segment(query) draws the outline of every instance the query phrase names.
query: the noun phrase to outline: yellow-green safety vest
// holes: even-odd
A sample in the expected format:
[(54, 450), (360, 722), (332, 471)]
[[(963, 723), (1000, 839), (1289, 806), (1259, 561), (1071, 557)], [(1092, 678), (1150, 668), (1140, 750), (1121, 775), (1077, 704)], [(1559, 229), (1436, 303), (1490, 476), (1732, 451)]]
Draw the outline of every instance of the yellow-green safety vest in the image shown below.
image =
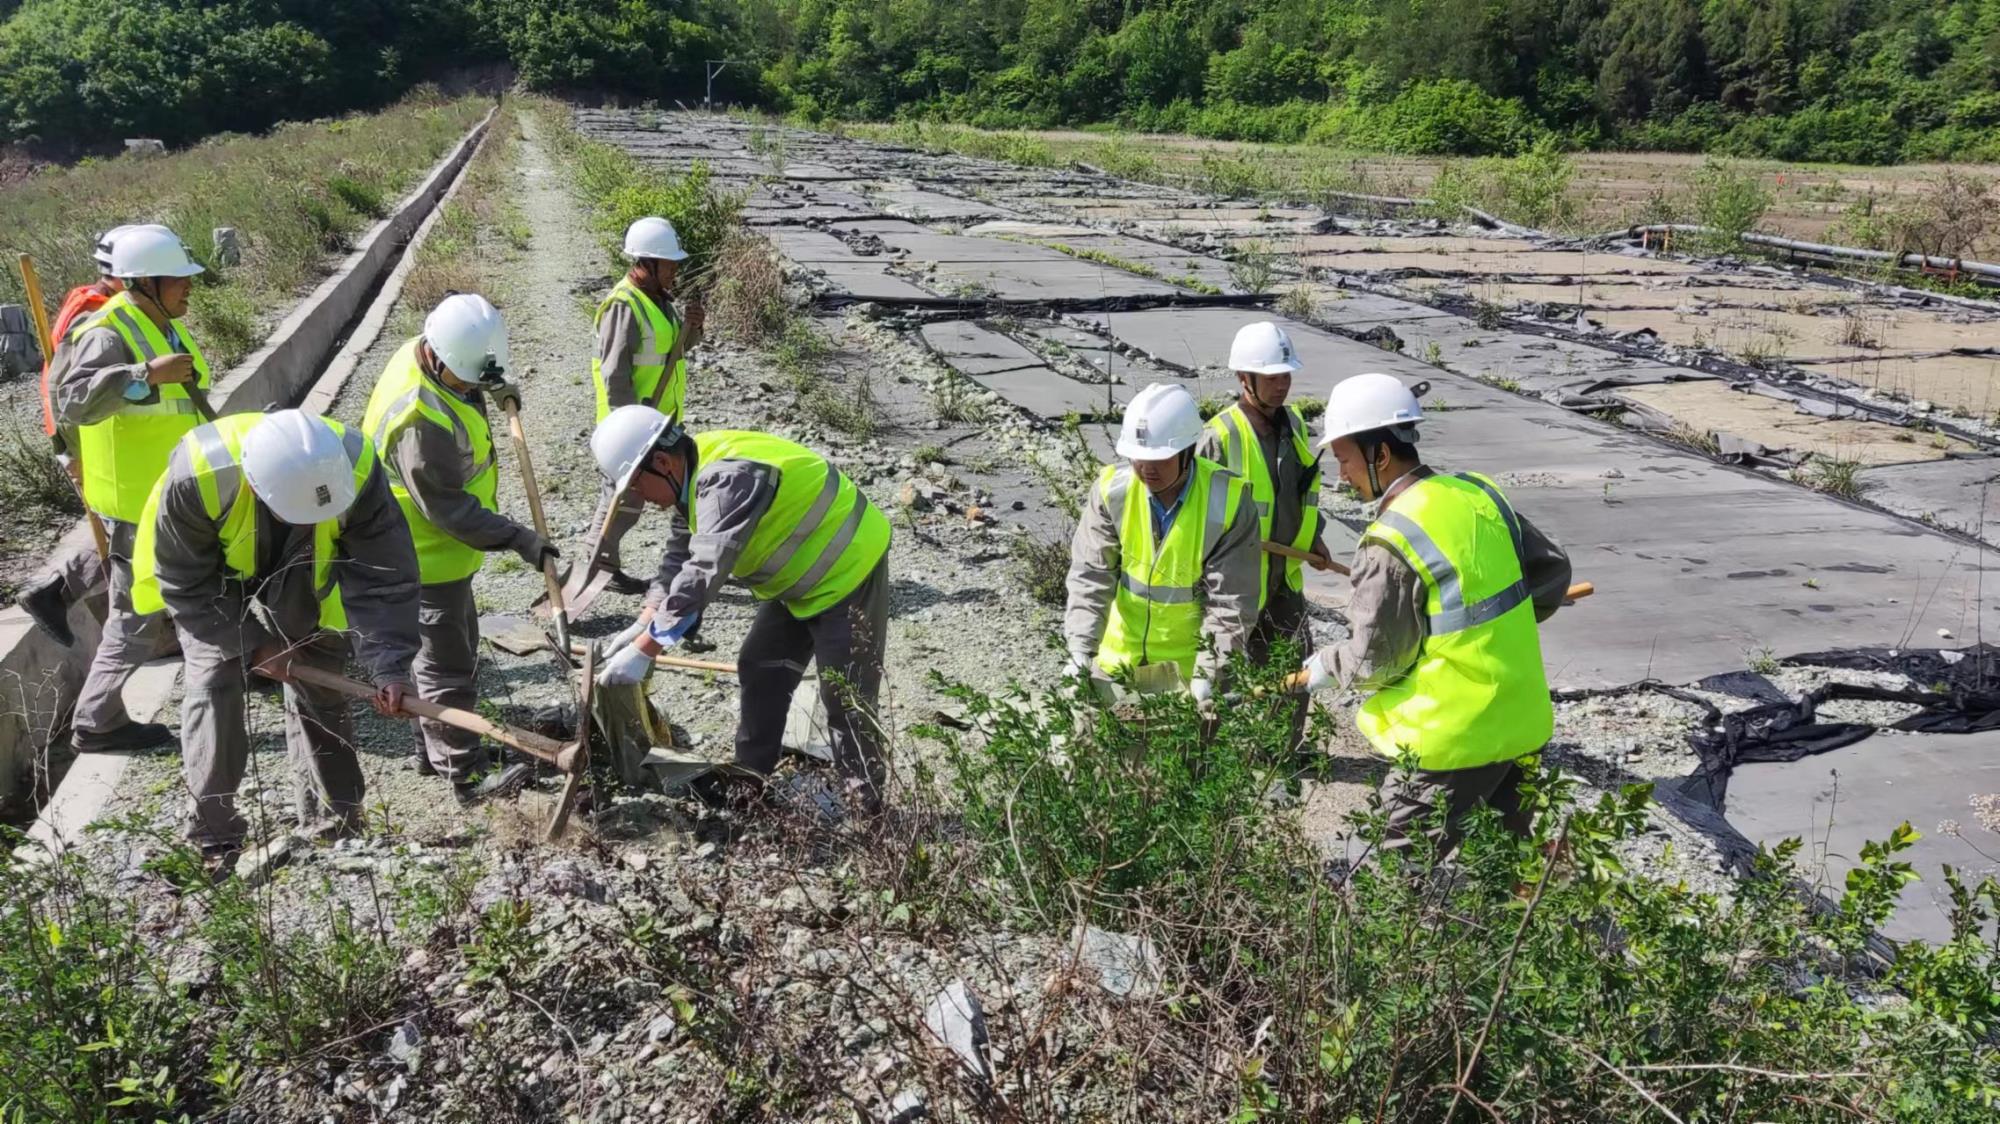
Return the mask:
[(1128, 465), (1106, 466), (1096, 483), (1102, 500), (1119, 532), (1120, 570), (1109, 617), (1097, 654), (1096, 665), (1107, 674), (1153, 664), (1177, 663), (1184, 681), (1191, 678), (1200, 640), (1203, 612), (1204, 562), (1249, 496), (1249, 489), (1239, 477), (1211, 460), (1195, 457), (1182, 502), (1162, 541), (1155, 543), (1149, 491)]
[(1493, 481), (1475, 473), (1427, 476), (1405, 489), (1363, 534), (1363, 541), (1382, 544), (1400, 555), (1425, 584), (1428, 631), (1412, 668), (1400, 679), (1366, 699), (1357, 716), (1358, 728), (1379, 751), (1393, 757), (1412, 751), (1424, 770), (1460, 770), (1510, 760), (1538, 751), (1552, 736), (1554, 715), (1542, 659), (1536, 618), (1521, 564), (1519, 521)]
[[(216, 522), (225, 576), (245, 583), (257, 579), (257, 502), (241, 471), (242, 438), (263, 418), (263, 414), (235, 414), (198, 426), (179, 442), (189, 474), (196, 478), (206, 514)], [(156, 552), (158, 507), (169, 477), (164, 472), (148, 497), (139, 523), (134, 554), (133, 606), (142, 615), (166, 609), (158, 578)], [(319, 624), (326, 629), (344, 630), (348, 624), (335, 575), (336, 543), (345, 517), (315, 523), (313, 546), (313, 583), (320, 606)], [(350, 463), (357, 497), (362, 492), (375, 468), (375, 450), (362, 433), (329, 419), (323, 419), (341, 438)]]
[(412, 338), (391, 358), (370, 397), (361, 428), (383, 457), (393, 493), (405, 515), (419, 562), (421, 584), (431, 585), (463, 580), (479, 572), (486, 552), (462, 542), (429, 520), (411, 495), (395, 461), (387, 452), (406, 426), (417, 424), (437, 425), (451, 435), (473, 465), (464, 489), (487, 511), (497, 511), (498, 472), (488, 419), (484, 410), (465, 401), (423, 372), (419, 357), (419, 339)]
[[(103, 518), (138, 523), (151, 488), (165, 471), (168, 458), (178, 441), (202, 421), (191, 398), (182, 384), (157, 385), (144, 401), (123, 401), (115, 413), (100, 421), (79, 427), (78, 452), (82, 460), (83, 494), (86, 504)], [(69, 332), (70, 342), (96, 327), (108, 327), (118, 334), (135, 362), (142, 363), (183, 350), (191, 357), (195, 381), (204, 391), (210, 384), (210, 372), (202, 353), (181, 320), (170, 322), (179, 344), (178, 348), (134, 302), (129, 291), (121, 291)]]
[[(749, 586), (758, 600), (780, 600), (796, 619), (813, 618), (850, 594), (865, 581), (890, 547), (891, 529), (887, 518), (867, 500), (856, 485), (824, 457), (800, 445), (764, 433), (741, 431), (712, 431), (694, 436), (701, 467), (729, 460), (747, 461), (768, 467), (776, 478), (776, 493), (733, 565), (732, 576)], [(693, 533), (698, 502), (699, 469), (687, 492), (687, 518)]]
[[(687, 375), (685, 357), (676, 360), (671, 378), (663, 378), (682, 326), (671, 305), (663, 309), (627, 278), (622, 278), (598, 307), (593, 321), (597, 326), (614, 303), (621, 303), (633, 310), (641, 334), (632, 357), (632, 380), (637, 402), (654, 407), (677, 422), (683, 421)], [(597, 422), (602, 422), (611, 410), (608, 388), (603, 376), (601, 357), (593, 357), (592, 373), (596, 396)]]
[[(1240, 403), (1212, 417), (1206, 426), (1217, 435), (1220, 456), (1218, 462), (1246, 480), (1259, 513), (1261, 539), (1271, 540), (1277, 489), (1271, 467), (1265, 460), (1255, 431)], [(1301, 465), (1308, 467), (1308, 488), (1299, 498), (1301, 513), (1299, 529), (1287, 545), (1308, 552), (1318, 537), (1322, 518), (1318, 505), (1321, 480), (1305, 419), (1296, 407), (1286, 406), (1291, 440)], [(1261, 563), (1258, 604), (1261, 612), (1267, 598), (1270, 566), (1281, 563), (1287, 587), (1295, 592), (1304, 590), (1303, 564), (1295, 559), (1276, 558), (1260, 548)]]

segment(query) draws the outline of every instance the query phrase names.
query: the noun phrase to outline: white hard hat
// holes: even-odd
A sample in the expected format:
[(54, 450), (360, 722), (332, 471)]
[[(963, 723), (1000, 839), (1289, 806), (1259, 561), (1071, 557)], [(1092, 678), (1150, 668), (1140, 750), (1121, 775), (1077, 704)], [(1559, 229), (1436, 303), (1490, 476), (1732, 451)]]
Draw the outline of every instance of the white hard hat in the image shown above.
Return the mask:
[(105, 231), (98, 237), (94, 247), (92, 257), (102, 272), (109, 273), (112, 268), (112, 248), (119, 236), (133, 229), (132, 225), (120, 225)]
[(598, 424), (591, 437), (591, 450), (603, 476), (622, 494), (655, 447), (664, 439), (670, 441), (679, 437), (679, 430), (667, 415), (646, 405), (632, 404), (614, 409)]
[(460, 293), (448, 296), (429, 313), (423, 325), (424, 338), (443, 365), (462, 381), (477, 382), (491, 363), (504, 373), (510, 361), (505, 324), (499, 311), (484, 296)]
[(1323, 436), (1317, 446), (1323, 448), (1339, 438), (1378, 429), (1410, 427), (1424, 420), (1417, 396), (1394, 376), (1380, 373), (1365, 373), (1352, 376), (1336, 384), (1331, 392), (1323, 423)]
[(1140, 391), (1126, 407), (1116, 450), (1119, 456), (1135, 460), (1158, 460), (1173, 456), (1195, 444), (1204, 428), (1198, 405), (1189, 391), (1178, 385), (1155, 383)]
[(1274, 322), (1264, 321), (1244, 326), (1235, 336), (1229, 356), (1230, 371), (1269, 375), (1295, 373), (1303, 367), (1288, 335)]
[(679, 262), (688, 257), (672, 224), (664, 218), (649, 216), (634, 221), (628, 228), (623, 247), (626, 255), (635, 260), (653, 258)]
[(355, 501), (354, 467), (345, 450), (343, 438), (324, 419), (296, 408), (270, 413), (243, 437), (242, 470), (254, 494), (285, 524), (307, 525), (341, 517)]
[(194, 261), (181, 239), (165, 227), (149, 225), (123, 229), (110, 247), (110, 271), (113, 276), (126, 280), (151, 277), (190, 277), (204, 272), (203, 267)]

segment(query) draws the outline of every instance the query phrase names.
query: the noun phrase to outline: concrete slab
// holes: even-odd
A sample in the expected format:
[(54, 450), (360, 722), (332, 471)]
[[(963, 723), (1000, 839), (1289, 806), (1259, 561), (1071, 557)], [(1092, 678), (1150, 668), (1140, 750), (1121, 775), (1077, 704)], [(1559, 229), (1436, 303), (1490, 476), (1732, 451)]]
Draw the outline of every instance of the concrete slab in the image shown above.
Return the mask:
[(1902, 465), (1865, 469), (1858, 476), (1864, 495), (1871, 503), (1983, 539), (1988, 528), (2000, 523), (2000, 457), (1955, 457), (1924, 464)]
[[(1789, 764), (1748, 764), (1737, 767), (1729, 783), (1726, 817), (1748, 840), (1772, 845), (1791, 836), (1806, 840), (1803, 863), (1825, 862), (1827, 881), (1836, 897), (1846, 873), (1857, 864), (1863, 842), (1885, 838), (1900, 822), (1910, 822), (1923, 836), (1906, 856), (1923, 880), (1904, 887), (1898, 911), (1881, 931), (1892, 940), (1948, 938), (1946, 889), (1939, 868), (1952, 864), (1971, 884), (1996, 870), (1991, 854), (2000, 854), (2000, 836), (1980, 825), (1969, 801), (1983, 794), (2000, 794), (2000, 731), (1959, 735), (1882, 733), (1856, 744)], [(1938, 830), (1945, 821), (1957, 822), (1962, 836)]]
[(919, 332), (923, 341), (952, 367), (964, 374), (976, 376), (1043, 365), (1042, 358), (1034, 351), (1012, 338), (969, 321), (950, 321), (924, 325)]
[(827, 262), (805, 266), (823, 275), (828, 288), (835, 294), (865, 300), (889, 300), (933, 297), (939, 294), (888, 272), (887, 262), (864, 258), (849, 262)]
[(1969, 445), (1941, 435), (1926, 436), (1917, 431), (1884, 423), (1818, 416), (1800, 411), (1792, 402), (1736, 390), (1721, 381), (1692, 381), (1617, 390), (1616, 397), (1638, 403), (1701, 434), (1726, 434), (1776, 450), (1868, 465), (1899, 464), (1939, 460), (1951, 452), (1972, 452)]
[(1047, 367), (1031, 367), (974, 376), (974, 381), (1000, 395), (1013, 405), (1045, 419), (1058, 420), (1072, 414), (1089, 418), (1118, 417), (1134, 392), (1135, 387), (1119, 384), (1089, 384), (1069, 378)]

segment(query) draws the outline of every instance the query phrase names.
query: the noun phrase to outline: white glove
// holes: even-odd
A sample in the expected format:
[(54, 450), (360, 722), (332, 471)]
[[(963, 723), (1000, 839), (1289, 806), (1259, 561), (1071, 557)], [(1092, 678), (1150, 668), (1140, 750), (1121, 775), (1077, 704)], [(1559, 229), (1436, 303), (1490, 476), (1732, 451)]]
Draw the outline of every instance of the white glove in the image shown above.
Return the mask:
[(1094, 663), (1089, 659), (1080, 655), (1072, 654), (1064, 672), (1065, 677), (1084, 680), (1088, 680), (1094, 677)]
[(1211, 681), (1204, 677), (1198, 677), (1191, 680), (1188, 686), (1188, 692), (1199, 708), (1205, 708), (1210, 704), (1213, 694), (1213, 686)]
[(625, 629), (614, 636), (609, 642), (605, 650), (615, 651), (629, 646), (648, 631), (648, 622), (641, 619), (635, 621)]
[(1318, 659), (1316, 653), (1306, 659), (1301, 668), (1308, 674), (1306, 690), (1309, 693), (1318, 691), (1326, 687), (1334, 685), (1335, 677), (1325, 669), (1322, 661)]
[(654, 665), (653, 657), (634, 644), (629, 644), (622, 648), (606, 663), (597, 676), (598, 684), (609, 687), (620, 687), (641, 684)]

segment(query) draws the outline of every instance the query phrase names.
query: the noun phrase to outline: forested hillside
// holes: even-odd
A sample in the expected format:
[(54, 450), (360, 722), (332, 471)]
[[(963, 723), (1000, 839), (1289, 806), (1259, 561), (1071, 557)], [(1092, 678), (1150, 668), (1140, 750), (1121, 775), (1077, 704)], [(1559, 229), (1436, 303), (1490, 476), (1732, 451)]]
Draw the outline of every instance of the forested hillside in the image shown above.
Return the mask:
[(2000, 157), (2000, 0), (677, 0), (369, 0), (331, 4), (302, 0), (26, 0), (0, 29), (0, 139), (99, 139), (137, 133), (175, 140), (377, 103), (425, 75), (466, 64), (509, 62), (530, 86), (665, 100), (700, 96), (706, 58), (746, 60), (722, 75), (719, 93), (812, 118), (935, 117), (1006, 128), (1101, 122), (1250, 140), (1296, 140), (1415, 153), (1515, 152), (1546, 132), (1574, 147), (1657, 148), (1851, 162)]

